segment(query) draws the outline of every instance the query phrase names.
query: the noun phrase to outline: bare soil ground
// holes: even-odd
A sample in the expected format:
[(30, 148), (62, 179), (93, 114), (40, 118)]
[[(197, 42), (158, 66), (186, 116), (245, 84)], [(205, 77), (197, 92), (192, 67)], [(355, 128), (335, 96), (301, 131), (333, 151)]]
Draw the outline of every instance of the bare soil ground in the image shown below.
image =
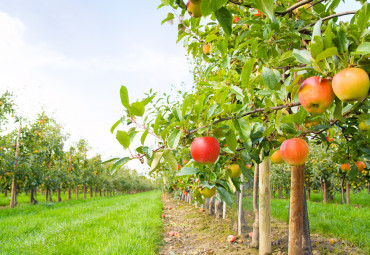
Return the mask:
[[(232, 255), (241, 254), (245, 255), (249, 254), (253, 255), (258, 254), (258, 250), (247, 247), (252, 239), (248, 239), (246, 244), (242, 243), (242, 238), (237, 236), (236, 225), (231, 214), (227, 214), (226, 219), (215, 219), (214, 215), (209, 215), (190, 204), (179, 200), (174, 200), (171, 196), (164, 194), (162, 198), (164, 207), (164, 211), (165, 217), (164, 222), (163, 245), (162, 250), (158, 253), (161, 255), (170, 255), (187, 254), (185, 255), (205, 254), (209, 255), (214, 254), (228, 254)], [(314, 255), (323, 254), (364, 254), (361, 250), (343, 241), (334, 239), (327, 239), (316, 234), (311, 234), (311, 241)], [(287, 224), (272, 219), (271, 225), (272, 249), (274, 254), (287, 254), (288, 234), (288, 228)], [(246, 213), (246, 221), (250, 228), (246, 231), (251, 233), (254, 219), (252, 214)], [(233, 235), (237, 237), (235, 243), (228, 243), (227, 240), (228, 235)], [(172, 230), (176, 234), (173, 236), (168, 235)], [(172, 206), (171, 210), (167, 209)]]

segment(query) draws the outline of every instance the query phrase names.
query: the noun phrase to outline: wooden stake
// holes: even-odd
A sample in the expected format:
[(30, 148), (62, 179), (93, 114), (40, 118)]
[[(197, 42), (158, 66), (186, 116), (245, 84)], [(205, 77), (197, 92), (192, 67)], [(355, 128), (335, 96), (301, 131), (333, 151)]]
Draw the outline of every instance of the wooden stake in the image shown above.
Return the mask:
[(226, 217), (226, 202), (223, 202), (223, 219), (227, 218)]
[(303, 224), (303, 214), (304, 192), (304, 179), (305, 165), (299, 166), (292, 166), (291, 181), (290, 211), (289, 228), (289, 238), (288, 255), (299, 255), (303, 254), (302, 244)]
[(271, 202), (270, 173), (270, 160), (267, 156), (267, 158), (263, 160), (259, 167), (259, 255), (272, 254), (271, 239), (271, 218), (270, 213)]
[(243, 186), (244, 178), (242, 174), (241, 176), (241, 180), (242, 184), (240, 184), (240, 188), (238, 209), (238, 235), (241, 236), (242, 234), (242, 215), (243, 217), (242, 210), (242, 206), (243, 190)]
[(17, 138), (16, 142), (15, 155), (15, 159), (14, 174), (12, 182), (11, 192), (11, 196), (10, 207), (11, 208), (15, 207), (17, 204), (17, 188), (16, 171), (18, 166), (19, 154), (19, 143), (22, 126), (20, 123), (18, 130)]
[(253, 196), (253, 207), (255, 218), (255, 220), (253, 224), (253, 230), (252, 241), (250, 245), (250, 247), (257, 248), (259, 247), (259, 218), (258, 199), (258, 195), (257, 197), (258, 192), (258, 188), (259, 170), (259, 165), (255, 163), (254, 177)]

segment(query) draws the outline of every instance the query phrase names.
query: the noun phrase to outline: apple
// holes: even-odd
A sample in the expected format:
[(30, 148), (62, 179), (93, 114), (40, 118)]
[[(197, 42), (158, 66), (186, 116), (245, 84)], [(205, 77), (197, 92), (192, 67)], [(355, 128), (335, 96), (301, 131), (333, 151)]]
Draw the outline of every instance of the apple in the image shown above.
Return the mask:
[(183, 162), (184, 162), (184, 164), (185, 166), (188, 162), (189, 161), (185, 159)]
[(179, 171), (181, 169), (181, 165), (178, 164), (178, 167), (177, 167)]
[(253, 235), (253, 232), (249, 232), (249, 234), (248, 234), (251, 239)]
[(359, 129), (363, 131), (365, 131), (370, 130), (370, 125), (365, 125), (367, 124), (363, 121), (361, 121), (358, 126)]
[(175, 234), (175, 232), (173, 231), (171, 231), (167, 234), (170, 236), (174, 236)]
[(171, 205), (169, 208), (168, 206), (168, 210), (172, 210), (172, 209)]
[(194, 140), (191, 145), (190, 151), (193, 158), (196, 162), (206, 164), (213, 164), (217, 159), (219, 155), (220, 151), (220, 146), (216, 138), (212, 137), (201, 137), (194, 139)]
[(200, 212), (204, 212), (204, 209), (202, 208), (201, 207)]
[(255, 13), (254, 16), (259, 17), (264, 15), (258, 10), (257, 9), (258, 13)]
[(240, 17), (234, 17), (233, 22), (234, 23), (236, 23), (241, 20)]
[(322, 113), (328, 109), (332, 104), (334, 100), (334, 94), (331, 83), (330, 81), (323, 78), (317, 76), (313, 76), (305, 80), (301, 85), (299, 89), (298, 94), (299, 100), (301, 104), (306, 110), (308, 112), (313, 114), (317, 114)]
[(281, 155), (280, 149), (277, 150), (272, 154), (270, 158), (272, 163), (277, 164), (285, 163), (284, 162), (284, 160)]
[(237, 164), (231, 164), (229, 167), (231, 171), (231, 177), (236, 178), (236, 177), (240, 177), (241, 173), (241, 170), (239, 165)]
[(359, 101), (363, 99), (367, 94), (369, 90), (370, 84), (369, 76), (363, 69), (359, 68), (348, 68), (341, 71), (334, 76), (332, 82), (333, 90), (335, 94), (341, 101), (346, 102), (350, 102)]
[(235, 242), (235, 238), (236, 239), (234, 235), (229, 235), (227, 239), (228, 242), (230, 243)]
[(250, 164), (246, 164), (246, 168), (249, 169), (251, 169), (252, 165)]
[(362, 161), (357, 162), (355, 163), (357, 167), (358, 171), (358, 172), (362, 172), (365, 168), (366, 166), (364, 162)]
[(0, 101), (0, 106), (4, 104), (2, 103), (4, 102)]
[(180, 202), (176, 205), (180, 206), (181, 205)]
[(203, 45), (203, 52), (205, 55), (209, 55), (210, 53), (210, 46), (207, 42), (207, 44)]
[(199, 4), (195, 4), (190, 1), (188, 1), (187, 6), (186, 5), (187, 9), (187, 10), (190, 16), (195, 17), (193, 18), (198, 18), (202, 16), (201, 7), (201, 5)]
[(283, 142), (280, 148), (281, 155), (285, 162), (291, 165), (296, 166), (303, 165), (308, 157), (309, 153), (309, 147), (306, 141), (300, 138), (293, 138), (287, 140)]
[(199, 190), (202, 195), (207, 198), (211, 198), (216, 192), (216, 188), (215, 186), (211, 189), (205, 188), (201, 189), (201, 187)]
[(334, 138), (330, 138), (327, 136), (326, 138), (329, 143), (334, 141)]
[(165, 218), (165, 214), (162, 214), (161, 217), (164, 218)]
[(348, 163), (343, 163), (341, 166), (341, 170), (345, 172), (349, 170), (350, 168), (350, 164)]

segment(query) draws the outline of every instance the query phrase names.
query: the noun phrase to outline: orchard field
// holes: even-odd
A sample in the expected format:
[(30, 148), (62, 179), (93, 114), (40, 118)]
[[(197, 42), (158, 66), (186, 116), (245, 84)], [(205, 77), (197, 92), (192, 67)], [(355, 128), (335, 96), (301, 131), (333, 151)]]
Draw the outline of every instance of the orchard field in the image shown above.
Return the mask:
[[(339, 12), (340, 0), (289, 0), (285, 1), (263, 0), (178, 0), (160, 0), (157, 9), (169, 11), (162, 21), (162, 26), (176, 26), (178, 31), (177, 38), (168, 39), (184, 45), (190, 63), (193, 82), (192, 87), (161, 94), (152, 89), (144, 93), (140, 99), (133, 99), (130, 86), (122, 85), (119, 92), (123, 113), (109, 129), (125, 152), (124, 156), (102, 161), (101, 156), (88, 157), (89, 144), (84, 138), (65, 149), (68, 135), (57, 121), (42, 111), (33, 122), (17, 113), (13, 93), (5, 92), (0, 99), (0, 128), (10, 124), (19, 128), (11, 130), (0, 129), (0, 188), (4, 195), (0, 200), (0, 241), (2, 254), (280, 254), (370, 254), (370, 119), (369, 115), (370, 63), (370, 4), (364, 0), (355, 1), (361, 8)], [(147, 166), (148, 177), (125, 165), (134, 162)]]

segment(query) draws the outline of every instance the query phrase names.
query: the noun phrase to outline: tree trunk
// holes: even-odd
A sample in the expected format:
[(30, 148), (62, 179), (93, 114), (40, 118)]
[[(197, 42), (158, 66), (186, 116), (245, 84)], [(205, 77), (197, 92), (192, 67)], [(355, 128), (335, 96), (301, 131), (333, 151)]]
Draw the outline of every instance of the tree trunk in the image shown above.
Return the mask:
[(61, 202), (62, 201), (61, 196), (61, 190), (62, 189), (58, 188), (57, 193), (57, 202)]
[(78, 199), (79, 186), (77, 184), (76, 186), (75, 195), (75, 199)]
[(52, 192), (49, 188), (49, 202), (50, 202), (54, 201), (52, 199)]
[(215, 214), (215, 218), (217, 219), (221, 219), (222, 217), (222, 201), (217, 200), (215, 203), (215, 209), (216, 207)]
[(327, 187), (326, 182), (327, 181), (323, 180), (323, 203), (326, 204), (327, 202)]
[(209, 206), (209, 208), (208, 208), (210, 216), (211, 214), (212, 216), (215, 212), (214, 207), (214, 202), (215, 198), (214, 195), (211, 199), (210, 197)]
[(253, 198), (253, 208), (255, 216), (255, 220), (253, 224), (253, 228), (252, 241), (250, 245), (250, 246), (254, 248), (258, 248), (259, 246), (259, 215), (258, 198), (257, 194), (258, 194), (259, 172), (259, 166), (256, 162), (255, 166), (254, 175)]
[(4, 194), (5, 197), (7, 197), (8, 191), (9, 190), (5, 189)]
[(102, 190), (100, 188), (99, 193), (100, 197), (102, 197)]
[(71, 190), (69, 187), (68, 190), (67, 199), (70, 200), (71, 198)]
[(348, 180), (347, 179), (346, 188), (346, 194), (347, 198), (346, 196), (347, 201), (347, 205), (350, 205), (350, 184)]
[(95, 194), (95, 197), (97, 197), (97, 186), (95, 186), (95, 192), (94, 190)]
[(271, 201), (270, 178), (270, 161), (269, 157), (263, 160), (263, 152), (261, 152), (261, 160), (264, 161), (260, 164), (259, 171), (259, 253), (264, 255), (265, 254), (272, 254), (271, 239)]
[(31, 189), (30, 196), (30, 203), (33, 204), (37, 204), (38, 202), (34, 197), (34, 191), (35, 190)]
[(45, 202), (48, 202), (49, 193), (49, 189), (47, 188), (46, 187), (45, 198)]
[(20, 123), (18, 130), (17, 138), (16, 142), (15, 157), (14, 174), (12, 182), (11, 193), (11, 195), (10, 208), (14, 208), (17, 204), (17, 188), (16, 171), (18, 166), (19, 148), (19, 144), (21, 129), (22, 127)]
[(87, 188), (85, 183), (83, 186), (83, 199), (86, 199), (86, 196)]
[(344, 187), (345, 176), (344, 174), (341, 182), (341, 204), (345, 204), (345, 200)]
[(105, 197), (106, 196), (106, 192), (104, 188), (103, 190), (103, 196)]
[(302, 244), (303, 226), (303, 217), (304, 183), (304, 177), (305, 165), (299, 166), (292, 166), (291, 175), (291, 186), (290, 207), (289, 230), (289, 234), (288, 255), (298, 255), (303, 254)]
[(283, 199), (283, 188), (281, 183), (279, 186), (279, 198), (282, 199)]
[(303, 212), (303, 237), (302, 235), (303, 240), (302, 244), (303, 250), (304, 255), (311, 255), (312, 253), (312, 249), (310, 235), (310, 231), (307, 206), (306, 190), (304, 190)]
[(307, 198), (310, 202), (311, 201), (311, 197), (310, 196), (311, 192), (310, 191), (310, 187), (307, 187)]

